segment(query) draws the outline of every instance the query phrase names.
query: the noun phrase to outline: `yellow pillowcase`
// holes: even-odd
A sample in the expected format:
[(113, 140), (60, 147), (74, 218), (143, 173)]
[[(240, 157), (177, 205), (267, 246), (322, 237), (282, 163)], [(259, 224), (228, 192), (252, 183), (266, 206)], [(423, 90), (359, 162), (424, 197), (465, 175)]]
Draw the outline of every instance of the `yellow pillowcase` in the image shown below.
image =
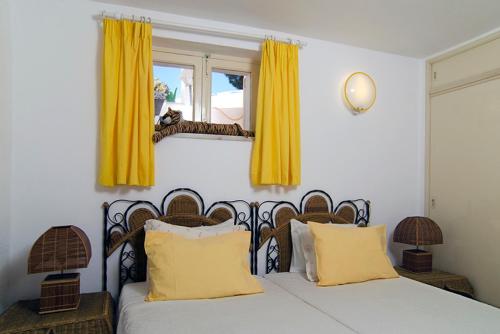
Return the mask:
[(381, 242), (381, 233), (386, 234), (386, 226), (380, 227), (352, 228), (339, 228), (332, 225), (322, 224), (310, 222), (309, 226), (314, 239), (317, 263), (317, 269), (319, 281), (318, 286), (326, 286), (360, 282), (376, 279), (391, 278), (399, 277), (386, 254), (385, 249)]
[(250, 238), (250, 232), (242, 231), (198, 239), (188, 239), (172, 233), (156, 231), (147, 231), (145, 241), (145, 249), (148, 259), (149, 292), (145, 300), (149, 301), (214, 298), (264, 292), (261, 286), (256, 278), (252, 276), (249, 270), (248, 257)]
[[(378, 232), (381, 244), (385, 254), (386, 252), (387, 254), (387, 243), (386, 226), (384, 225), (378, 225), (366, 227), (357, 227), (356, 225), (352, 224), (324, 224), (327, 226), (333, 228), (366, 228), (375, 230)], [(312, 223), (318, 224), (320, 223), (309, 221), (307, 222), (309, 223), (313, 222)]]

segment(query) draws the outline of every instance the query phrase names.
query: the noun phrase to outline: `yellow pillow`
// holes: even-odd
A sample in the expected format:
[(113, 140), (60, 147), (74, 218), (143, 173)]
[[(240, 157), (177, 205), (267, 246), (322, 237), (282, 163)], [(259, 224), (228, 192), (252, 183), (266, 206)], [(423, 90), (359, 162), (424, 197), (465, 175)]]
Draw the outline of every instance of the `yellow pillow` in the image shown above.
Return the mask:
[[(366, 227), (359, 227), (353, 224), (324, 224), (332, 228), (366, 228), (375, 230), (378, 232), (381, 244), (385, 253), (387, 253), (387, 243), (386, 226), (384, 225), (378, 225)], [(313, 223), (318, 224), (320, 224), (316, 222), (312, 222)], [(311, 223), (309, 220), (308, 223)]]
[(381, 232), (385, 235), (386, 231), (385, 224), (383, 228), (377, 227), (355, 228), (350, 229), (335, 227), (331, 225), (309, 222), (309, 226), (314, 239), (314, 243), (316, 254), (318, 278), (319, 278), (318, 286), (326, 286), (360, 282), (376, 279), (391, 278), (399, 277), (385, 253), (385, 247), (381, 243)]
[(242, 231), (198, 239), (188, 239), (172, 233), (156, 231), (147, 231), (145, 241), (145, 249), (148, 259), (149, 292), (145, 300), (149, 301), (214, 298), (264, 292), (261, 286), (256, 278), (252, 276), (249, 270), (248, 255), (250, 240), (250, 232)]

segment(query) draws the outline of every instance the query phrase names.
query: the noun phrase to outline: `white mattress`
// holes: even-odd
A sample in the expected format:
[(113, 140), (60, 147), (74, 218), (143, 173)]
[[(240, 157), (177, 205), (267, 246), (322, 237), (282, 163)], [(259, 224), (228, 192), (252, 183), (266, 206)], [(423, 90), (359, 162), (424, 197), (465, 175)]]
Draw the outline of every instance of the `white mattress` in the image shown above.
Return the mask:
[(119, 310), (118, 334), (169, 334), (190, 333), (244, 334), (267, 333), (265, 334), (282, 333), (286, 334), (301, 333), (349, 334), (356, 333), (324, 313), (320, 312), (266, 279), (260, 279), (265, 292), (261, 294), (206, 300), (151, 302), (145, 302), (144, 298), (147, 293), (147, 283), (136, 283), (125, 285), (120, 296)]
[(307, 281), (303, 273), (278, 273), (266, 275), (267, 279), (275, 283), (308, 304), (323, 312), (359, 333), (387, 334), (394, 333), (402, 334), (407, 333), (411, 334), (434, 333), (444, 334), (449, 333), (489, 333), (496, 334), (500, 333), (500, 309), (427, 285), (403, 277), (394, 279), (378, 280), (361, 283), (329, 287), (317, 287), (315, 283)]

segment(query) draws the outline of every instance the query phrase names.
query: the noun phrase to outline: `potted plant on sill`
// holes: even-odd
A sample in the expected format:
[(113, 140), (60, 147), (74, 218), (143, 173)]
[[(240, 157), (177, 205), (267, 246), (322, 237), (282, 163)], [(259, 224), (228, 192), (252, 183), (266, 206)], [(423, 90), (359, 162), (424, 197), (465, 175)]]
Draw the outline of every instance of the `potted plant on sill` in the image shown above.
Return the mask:
[(155, 116), (159, 116), (161, 112), (162, 106), (170, 92), (169, 91), (168, 85), (157, 78), (155, 78), (154, 83), (154, 100), (155, 112)]

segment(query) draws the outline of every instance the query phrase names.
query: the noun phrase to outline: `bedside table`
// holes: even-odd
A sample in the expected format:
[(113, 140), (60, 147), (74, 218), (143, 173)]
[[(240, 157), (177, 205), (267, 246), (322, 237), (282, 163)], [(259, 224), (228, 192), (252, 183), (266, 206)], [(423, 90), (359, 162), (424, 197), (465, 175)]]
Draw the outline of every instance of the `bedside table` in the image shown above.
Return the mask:
[(401, 267), (398, 266), (394, 268), (398, 273), (401, 276), (421, 282), (430, 285), (455, 293), (471, 298), (474, 298), (474, 292), (472, 286), (466, 277), (434, 269), (430, 272), (420, 272), (418, 273), (409, 271)]
[(39, 300), (20, 301), (8, 308), (0, 317), (0, 334), (11, 334), (15, 333), (36, 334), (52, 334), (63, 333), (67, 334), (76, 333), (81, 334), (92, 333), (113, 334), (113, 303), (111, 295), (107, 292), (81, 294), (80, 306), (77, 310), (60, 312), (41, 315), (38, 314)]

